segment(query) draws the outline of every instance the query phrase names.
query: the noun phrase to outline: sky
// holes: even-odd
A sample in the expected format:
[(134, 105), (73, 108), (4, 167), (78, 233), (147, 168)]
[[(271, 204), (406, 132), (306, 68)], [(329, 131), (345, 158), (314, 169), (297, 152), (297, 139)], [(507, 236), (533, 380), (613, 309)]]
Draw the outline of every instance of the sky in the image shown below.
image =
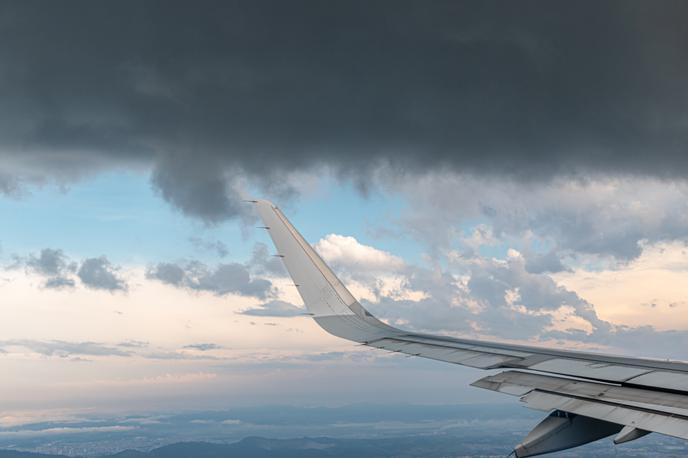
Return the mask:
[(688, 91), (688, 5), (684, 2), (437, 1), (433, 2), (203, 1), (193, 5), (176, 1), (54, 2), (0, 1), (0, 374), (0, 425), (61, 416), (67, 412), (189, 410), (265, 404), (332, 405), (360, 402), (510, 402), (466, 386), (484, 374), (475, 370), (370, 351), (328, 335), (306, 316), (304, 308), (247, 199), (274, 200), (368, 309), (390, 324), (424, 332), (660, 358), (688, 359)]

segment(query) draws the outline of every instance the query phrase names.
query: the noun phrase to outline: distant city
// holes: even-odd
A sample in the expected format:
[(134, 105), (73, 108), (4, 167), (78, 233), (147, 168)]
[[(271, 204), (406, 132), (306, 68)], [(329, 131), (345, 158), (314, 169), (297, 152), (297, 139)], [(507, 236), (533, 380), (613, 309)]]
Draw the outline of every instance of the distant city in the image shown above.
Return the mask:
[[(60, 421), (25, 424), (0, 428), (0, 458), (41, 458), (61, 456), (77, 457), (158, 458), (272, 457), (279, 458), (316, 457), (505, 457), (526, 433), (544, 416), (517, 405), (361, 405), (334, 407), (305, 407), (273, 406), (214, 411), (102, 417), (86, 416)], [(688, 455), (688, 445), (683, 441), (654, 434), (630, 443), (615, 447), (609, 438), (580, 448), (551, 455), (557, 457), (683, 457)]]

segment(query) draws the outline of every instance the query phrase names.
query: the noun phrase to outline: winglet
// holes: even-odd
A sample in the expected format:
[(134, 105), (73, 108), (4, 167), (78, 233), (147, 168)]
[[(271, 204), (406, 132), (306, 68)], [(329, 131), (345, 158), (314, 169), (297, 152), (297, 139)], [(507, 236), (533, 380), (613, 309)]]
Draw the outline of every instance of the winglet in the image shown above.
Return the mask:
[(298, 290), (308, 310), (316, 321), (327, 331), (340, 337), (360, 342), (368, 341), (400, 332), (382, 323), (366, 311), (316, 252), (301, 235), (278, 208), (269, 201), (259, 200), (256, 205), (259, 214), (265, 225), (286, 268), (295, 284), (299, 285)]

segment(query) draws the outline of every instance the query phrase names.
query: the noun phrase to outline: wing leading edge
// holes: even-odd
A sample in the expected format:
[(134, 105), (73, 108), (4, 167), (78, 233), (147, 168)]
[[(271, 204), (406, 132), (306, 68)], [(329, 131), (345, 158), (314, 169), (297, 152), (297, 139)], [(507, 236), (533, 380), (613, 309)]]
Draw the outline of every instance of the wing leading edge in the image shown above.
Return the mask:
[[(634, 358), (585, 352), (516, 345), (490, 341), (463, 339), (409, 332), (385, 324), (364, 309), (311, 246), (299, 233), (279, 209), (267, 200), (255, 201), (258, 212), (302, 298), (313, 319), (326, 331), (336, 336), (380, 349), (483, 369), (511, 369), (506, 372), (478, 380), (474, 386), (519, 396), (528, 407), (553, 412), (513, 450), (516, 457), (532, 456), (573, 447), (614, 434), (616, 443), (626, 442), (652, 432), (688, 439), (688, 362)], [(534, 375), (520, 370), (533, 371), (553, 375)]]

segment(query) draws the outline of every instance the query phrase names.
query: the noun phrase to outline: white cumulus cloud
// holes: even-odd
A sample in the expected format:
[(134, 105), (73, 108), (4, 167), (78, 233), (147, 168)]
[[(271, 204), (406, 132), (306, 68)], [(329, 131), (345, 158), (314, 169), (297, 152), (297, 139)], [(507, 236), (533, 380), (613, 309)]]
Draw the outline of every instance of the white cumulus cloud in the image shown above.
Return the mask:
[(354, 237), (335, 234), (329, 234), (320, 240), (315, 244), (315, 248), (322, 257), (328, 262), (342, 266), (346, 268), (353, 268), (374, 271), (396, 271), (402, 269), (405, 265), (402, 259), (385, 251), (361, 243)]

